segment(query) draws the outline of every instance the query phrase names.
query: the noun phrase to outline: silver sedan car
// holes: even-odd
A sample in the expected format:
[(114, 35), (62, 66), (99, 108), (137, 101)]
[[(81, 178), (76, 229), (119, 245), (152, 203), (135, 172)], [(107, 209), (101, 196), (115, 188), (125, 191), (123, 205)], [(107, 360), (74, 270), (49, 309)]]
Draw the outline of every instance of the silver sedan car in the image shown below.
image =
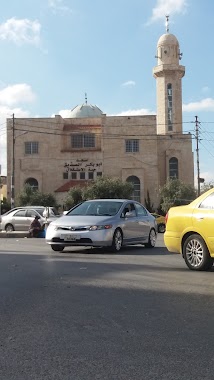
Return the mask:
[[(47, 222), (48, 223), (57, 218), (58, 216), (54, 214), (51, 207), (47, 208), (43, 206), (26, 206), (22, 207), (19, 207), (12, 209), (6, 213), (0, 216), (0, 230), (5, 230), (6, 232), (17, 231), (28, 231), (29, 227), (35, 216), (39, 216), (41, 225)], [(49, 217), (45, 218), (46, 214), (44, 213), (49, 213)]]
[(155, 218), (151, 215), (145, 207), (136, 201), (117, 199), (97, 199), (83, 202), (72, 209), (65, 215), (52, 222), (48, 227), (46, 233), (46, 240), (54, 251), (61, 251), (68, 246), (79, 246), (110, 247), (112, 251), (120, 251), (122, 246), (134, 244), (143, 244), (149, 248), (155, 247), (157, 232), (157, 226)]

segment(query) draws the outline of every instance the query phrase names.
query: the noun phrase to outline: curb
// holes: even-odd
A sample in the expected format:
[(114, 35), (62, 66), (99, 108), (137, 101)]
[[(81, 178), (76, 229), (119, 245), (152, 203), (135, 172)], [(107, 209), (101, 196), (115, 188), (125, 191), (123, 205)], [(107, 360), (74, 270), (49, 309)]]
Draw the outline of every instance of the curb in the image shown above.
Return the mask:
[(10, 232), (1, 231), (0, 234), (0, 239), (3, 238), (27, 238), (29, 234), (28, 231), (24, 231), (16, 232), (18, 231)]

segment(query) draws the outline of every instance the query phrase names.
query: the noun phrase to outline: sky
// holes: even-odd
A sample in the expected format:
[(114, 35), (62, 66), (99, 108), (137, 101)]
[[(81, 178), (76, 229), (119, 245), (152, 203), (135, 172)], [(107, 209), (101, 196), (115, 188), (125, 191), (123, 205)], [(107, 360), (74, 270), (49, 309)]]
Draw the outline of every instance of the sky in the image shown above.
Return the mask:
[(106, 115), (139, 115), (156, 113), (156, 82), (152, 74), (153, 67), (157, 65), (156, 50), (158, 39), (166, 31), (165, 16), (169, 15), (169, 32), (176, 36), (180, 45), (180, 50), (183, 54), (180, 63), (186, 67), (186, 74), (182, 81), (183, 95), (183, 131), (192, 133), (195, 170), (197, 169), (196, 160), (195, 115), (199, 117), (199, 157), (200, 177), (204, 178), (206, 183), (214, 181), (214, 73), (213, 24), (214, 4), (213, 0), (118, 0), (8, 0), (1, 3), (0, 24), (0, 155), (1, 174), (6, 176), (6, 118), (10, 118), (14, 112), (15, 117), (49, 117), (60, 113), (65, 118), (67, 112), (85, 101), (85, 93), (90, 104), (97, 105)]

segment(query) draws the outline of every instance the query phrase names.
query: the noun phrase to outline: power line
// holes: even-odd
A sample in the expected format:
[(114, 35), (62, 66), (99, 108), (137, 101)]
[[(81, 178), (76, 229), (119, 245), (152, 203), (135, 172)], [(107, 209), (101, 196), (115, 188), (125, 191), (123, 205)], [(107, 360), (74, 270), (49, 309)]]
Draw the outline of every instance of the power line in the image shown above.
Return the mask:
[[(28, 128), (26, 127), (42, 130), (48, 130), (49, 133), (50, 128), (47, 126), (39, 126), (26, 123), (17, 123), (17, 121), (15, 121), (15, 126), (21, 127), (24, 128)], [(75, 125), (70, 124), (62, 126), (65, 127), (73, 127), (73, 129), (76, 129), (80, 127), (86, 127), (89, 129), (97, 128), (97, 127), (101, 129), (102, 128), (101, 125), (93, 125), (95, 126), (87, 125)], [(145, 124), (141, 125), (137, 124), (133, 124), (132, 123), (131, 128), (137, 127), (140, 128), (144, 129), (142, 128), (148, 127), (155, 128), (155, 132), (156, 132), (157, 124)], [(122, 128), (128, 127), (122, 124), (120, 125), (118, 125), (114, 128), (119, 128), (124, 127)], [(52, 126), (51, 131), (55, 131), (59, 132), (60, 130), (60, 128), (53, 128)], [(182, 135), (185, 133), (181, 133), (173, 132), (170, 134), (174, 134), (178, 135), (178, 134)], [(193, 131), (194, 130), (188, 130), (184, 132), (187, 133), (189, 133)], [(121, 136), (121, 133), (119, 133), (114, 134), (117, 135)], [(168, 124), (158, 124), (166, 126)], [(15, 128), (18, 130), (23, 130), (25, 129), (21, 129)], [(68, 133), (73, 132), (71, 129)], [(174, 123), (177, 124), (181, 124), (179, 123)], [(136, 136), (136, 134), (132, 135), (135, 136)], [(107, 127), (111, 127), (113, 126), (109, 126)], [(38, 132), (36, 131), (34, 130), (34, 132)], [(156, 135), (156, 133), (153, 134)]]
[[(165, 135), (159, 134), (153, 133), (155, 134), (131, 134), (123, 136), (125, 137), (133, 137), (134, 139), (138, 139), (138, 137), (154, 137), (153, 140), (162, 139), (162, 138), (165, 140), (167, 136), (170, 140), (174, 138), (184, 140), (187, 136), (192, 139), (193, 139), (190, 133), (188, 132), (186, 133), (173, 133)], [(64, 136), (70, 136), (74, 134), (77, 134), (85, 132), (83, 131), (81, 130), (77, 131), (70, 131), (62, 132), (57, 129), (57, 132), (42, 130), (39, 128), (41, 130), (30, 130), (27, 128), (22, 127), (24, 128), (15, 128), (14, 130), (16, 131), (32, 133), (41, 134)], [(121, 139), (121, 133), (117, 133), (112, 134), (91, 132), (95, 135), (98, 136), (105, 138), (117, 138)], [(90, 132), (86, 131), (85, 131), (86, 134)], [(178, 136), (182, 136), (183, 137), (178, 137)]]
[[(30, 123), (31, 121), (34, 123), (44, 123), (53, 125), (54, 124), (58, 125), (62, 125), (64, 124), (58, 121), (54, 118), (52, 120), (54, 121), (47, 121), (51, 119), (49, 118), (40, 119), (34, 118), (15, 118), (15, 124), (19, 124), (16, 122), (22, 121), (22, 126), (25, 121), (26, 121)], [(152, 124), (142, 124), (145, 126), (168, 126), (168, 124), (166, 123), (156, 123)], [(182, 121), (182, 123), (180, 122), (173, 122), (172, 125), (183, 124), (194, 124), (194, 121)], [(122, 118), (131, 118), (140, 117), (144, 117), (144, 115), (139, 115), (137, 116), (123, 116)], [(157, 115), (145, 115), (145, 118), (153, 116), (157, 117), (155, 116)], [(137, 124), (132, 124), (132, 126), (140, 126), (139, 123)], [(12, 118), (10, 118), (6, 120), (9, 122), (12, 121)], [(67, 120), (70, 118), (62, 118), (62, 122), (63, 120)], [(121, 118), (120, 116), (114, 116), (115, 119), (116, 118)], [(66, 123), (65, 126), (68, 125), (68, 126), (73, 124)], [(109, 118), (114, 118), (110, 116), (109, 116), (106, 117)], [(120, 123), (122, 124), (118, 126), (124, 125), (125, 124)], [(100, 126), (100, 124), (95, 124), (98, 126)], [(71, 120), (74, 120), (72, 117)]]
[(200, 140), (200, 143), (210, 155), (214, 158), (214, 156), (207, 148)]

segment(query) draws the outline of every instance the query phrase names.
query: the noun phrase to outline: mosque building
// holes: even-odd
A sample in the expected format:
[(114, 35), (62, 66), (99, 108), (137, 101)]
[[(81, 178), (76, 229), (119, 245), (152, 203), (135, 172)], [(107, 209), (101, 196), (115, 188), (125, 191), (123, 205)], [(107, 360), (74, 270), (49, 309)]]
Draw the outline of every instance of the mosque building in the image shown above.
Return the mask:
[(182, 120), (182, 78), (185, 73), (185, 67), (180, 64), (181, 55), (177, 38), (169, 32), (167, 23), (167, 30), (159, 39), (157, 46), (157, 64), (153, 70), (153, 75), (156, 80), (157, 96), (157, 115), (119, 116), (109, 116), (102, 112), (97, 106), (88, 104), (87, 97), (84, 104), (76, 106), (65, 119), (59, 115), (48, 118), (15, 118), (7, 120), (7, 138), (8, 198), (14, 201), (26, 183), (44, 193), (53, 193), (59, 204), (63, 204), (69, 189), (78, 185), (83, 186), (101, 176), (109, 176), (132, 182), (134, 186), (133, 198), (143, 203), (148, 193), (155, 208), (159, 207), (159, 190), (166, 182), (167, 178), (177, 178), (188, 184), (194, 185), (194, 170), (191, 133), (183, 133)]

